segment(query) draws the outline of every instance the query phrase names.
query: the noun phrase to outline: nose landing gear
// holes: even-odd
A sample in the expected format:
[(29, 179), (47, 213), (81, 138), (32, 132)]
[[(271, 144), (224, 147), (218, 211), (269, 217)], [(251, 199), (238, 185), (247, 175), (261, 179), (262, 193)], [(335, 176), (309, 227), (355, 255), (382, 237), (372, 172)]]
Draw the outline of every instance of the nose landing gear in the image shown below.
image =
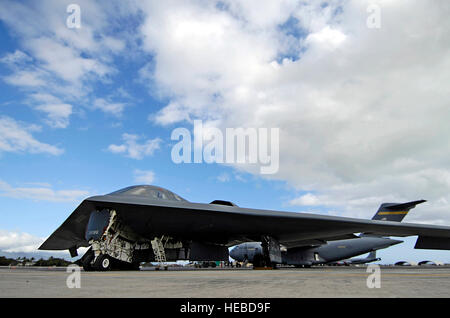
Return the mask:
[(96, 270), (105, 271), (111, 270), (113, 263), (113, 262), (112, 258), (105, 254), (101, 254), (96, 260), (94, 264), (94, 267)]

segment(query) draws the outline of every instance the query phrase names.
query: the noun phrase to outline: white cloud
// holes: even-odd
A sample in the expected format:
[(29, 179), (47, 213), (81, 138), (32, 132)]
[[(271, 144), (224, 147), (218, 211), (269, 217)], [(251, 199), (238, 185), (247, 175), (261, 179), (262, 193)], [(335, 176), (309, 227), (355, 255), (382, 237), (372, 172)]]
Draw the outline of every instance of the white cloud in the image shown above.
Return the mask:
[(94, 101), (93, 105), (95, 109), (99, 109), (106, 113), (109, 113), (115, 116), (119, 117), (121, 116), (126, 105), (125, 103), (113, 103), (109, 102), (102, 98), (96, 98)]
[(217, 177), (217, 180), (220, 182), (229, 182), (231, 179), (229, 174), (227, 173), (223, 173), (221, 174)]
[(51, 126), (55, 128), (66, 128), (69, 124), (69, 118), (72, 113), (72, 105), (64, 103), (58, 98), (52, 95), (48, 94), (38, 93), (30, 95), (33, 101), (36, 105), (34, 108), (40, 111), (47, 113), (47, 123)]
[(45, 184), (37, 184), (33, 187), (14, 187), (4, 181), (0, 180), (0, 196), (1, 196), (19, 199), (29, 199), (37, 201), (67, 202), (75, 202), (89, 195), (89, 192), (85, 190), (56, 190), (52, 189), (50, 185)]
[[(258, 10), (249, 9), (256, 5), (251, 2), (222, 1), (220, 5), (198, 1), (187, 2), (174, 6), (167, 2), (141, 3), (146, 19), (141, 29), (145, 49), (154, 56), (153, 64), (142, 71), (144, 79), (151, 79), (159, 94), (170, 99), (166, 107), (149, 117), (157, 123), (165, 125), (198, 118), (206, 122), (217, 121), (222, 129), (229, 127), (280, 127), (280, 170), (273, 178), (285, 180), (298, 190), (313, 192), (315, 197), (304, 197), (298, 202), (321, 203), (347, 215), (370, 216), (382, 201), (399, 201), (425, 198), (430, 201), (426, 218), (431, 222), (450, 222), (450, 216), (439, 211), (450, 210), (450, 185), (442, 178), (448, 174), (450, 131), (448, 127), (450, 86), (450, 58), (449, 53), (450, 7), (439, 3), (426, 4), (420, 1), (381, 3), (381, 29), (370, 29), (366, 26), (368, 1), (342, 1), (301, 3), (289, 2), (257, 2)], [(290, 29), (299, 33), (295, 39), (279, 26), (288, 21), (292, 17)], [(259, 167), (245, 166), (250, 173), (258, 173)], [(419, 215), (416, 209), (410, 219)]]
[(124, 144), (118, 145), (113, 144), (108, 147), (108, 150), (113, 153), (126, 154), (127, 157), (140, 160), (147, 156), (152, 156), (155, 151), (160, 148), (160, 145), (162, 141), (160, 138), (150, 139), (146, 140), (142, 143), (138, 143), (140, 136), (131, 134), (125, 133), (121, 136), (124, 141)]
[(20, 70), (10, 75), (4, 77), (4, 81), (9, 84), (24, 87), (38, 87), (43, 86), (47, 83), (43, 77), (43, 73), (39, 71), (31, 70), (24, 71)]
[[(38, 250), (39, 246), (46, 240), (46, 238), (38, 237), (25, 232), (0, 229), (0, 251), (6, 253), (24, 253), (28, 257), (34, 257), (35, 259), (43, 257), (45, 258), (51, 256), (62, 257), (68, 259), (72, 258), (67, 250), (63, 251), (42, 251)], [(88, 248), (82, 247), (78, 249), (79, 255), (83, 255)]]
[(27, 45), (35, 57), (42, 62), (42, 66), (47, 70), (65, 81), (72, 83), (78, 83), (87, 77), (92, 74), (101, 78), (112, 71), (110, 68), (100, 61), (90, 58), (81, 57), (81, 52), (69, 46), (65, 45), (54, 39), (46, 38), (37, 38), (29, 41)]
[(72, 113), (72, 106), (69, 104), (48, 104), (44, 105), (41, 105), (35, 108), (48, 114), (48, 118), (47, 122), (48, 122), (50, 126), (57, 128), (66, 128), (69, 123), (69, 117)]
[(148, 119), (153, 120), (157, 123), (163, 125), (167, 125), (179, 122), (185, 120), (190, 120), (189, 116), (189, 112), (177, 103), (170, 103), (155, 115), (150, 115)]
[(33, 252), (37, 251), (38, 247), (43, 243), (45, 239), (31, 235), (27, 233), (21, 232), (14, 232), (0, 229), (0, 251), (9, 252)]
[(18, 152), (41, 153), (47, 153), (53, 155), (58, 155), (63, 154), (64, 150), (48, 144), (40, 142), (33, 137), (30, 132), (36, 130), (36, 126), (25, 126), (11, 118), (6, 116), (0, 117), (0, 152)]
[[(8, 84), (16, 86), (29, 93), (50, 94), (60, 99), (58, 103), (40, 105), (36, 108), (47, 115), (45, 122), (55, 128), (66, 128), (69, 124), (69, 117), (73, 110), (73, 105), (87, 105), (95, 103), (97, 108), (115, 115), (120, 115), (125, 105), (116, 103), (103, 103), (90, 96), (95, 89), (93, 83), (98, 82), (107, 83), (112, 75), (116, 74), (117, 70), (114, 65), (114, 57), (120, 54), (124, 56), (124, 49), (135, 39), (128, 27), (120, 26), (121, 31), (112, 35), (112, 30), (117, 29), (119, 21), (110, 18), (120, 13), (121, 17), (129, 17), (137, 13), (135, 6), (132, 1), (126, 4), (121, 2), (114, 2), (105, 6), (89, 1), (81, 0), (77, 2), (82, 11), (82, 27), (78, 29), (72, 29), (67, 27), (65, 18), (69, 16), (66, 10), (68, 3), (51, 0), (45, 0), (38, 3), (32, 2), (26, 4), (5, 0), (2, 4), (0, 19), (9, 29), (17, 41), (20, 48), (3, 56), (0, 61), (9, 66), (12, 72), (1, 77)], [(20, 24), (16, 21), (28, 21)]]
[(138, 183), (147, 184), (151, 184), (154, 182), (155, 178), (155, 174), (153, 171), (145, 170), (141, 170), (138, 169), (134, 170), (134, 181)]
[(294, 199), (289, 202), (291, 205), (306, 206), (312, 206), (319, 205), (320, 203), (319, 199), (313, 194), (312, 193), (308, 193)]
[(32, 60), (27, 54), (19, 50), (17, 50), (13, 53), (8, 53), (0, 59), (0, 62), (5, 64), (13, 68), (19, 65), (23, 64)]
[[(13, 1), (4, 1), (2, 13), (0, 13), (0, 19), (8, 25), (16, 34), (18, 40), (28, 53), (29, 59), (33, 58), (39, 68), (47, 73), (50, 78), (59, 80), (57, 87), (63, 86), (68, 82), (73, 86), (83, 87), (82, 81), (88, 80), (91, 75), (102, 78), (113, 70), (105, 63), (104, 58), (109, 57), (109, 52), (103, 52), (103, 58), (94, 54), (102, 51), (105, 38), (107, 47), (124, 47), (118, 44), (119, 40), (108, 37), (98, 36), (106, 25), (107, 17), (104, 11), (109, 8), (100, 8), (96, 5), (85, 1), (79, 3), (83, 8), (83, 27), (75, 30), (67, 27), (60, 13), (64, 15), (67, 4), (55, 1), (43, 1), (39, 4), (31, 3), (23, 5)], [(13, 54), (9, 54), (5, 57), (8, 61), (22, 59), (24, 55), (17, 51)], [(18, 20), (27, 20), (29, 23), (17, 23)], [(22, 85), (17, 80), (15, 85)], [(83, 89), (78, 90), (83, 94)], [(21, 72), (27, 71), (22, 68)]]
[(327, 26), (318, 32), (312, 33), (306, 37), (305, 44), (309, 44), (319, 46), (323, 49), (335, 49), (345, 41), (346, 37), (347, 36), (338, 30), (332, 29), (328, 26)]

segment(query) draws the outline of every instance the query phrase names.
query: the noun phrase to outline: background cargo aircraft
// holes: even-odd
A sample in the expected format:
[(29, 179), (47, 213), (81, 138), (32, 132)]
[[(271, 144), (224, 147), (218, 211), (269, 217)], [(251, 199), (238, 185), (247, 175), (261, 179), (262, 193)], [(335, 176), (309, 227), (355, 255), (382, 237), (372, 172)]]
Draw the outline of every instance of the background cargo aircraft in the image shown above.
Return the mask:
[[(349, 258), (392, 246), (404, 242), (399, 240), (395, 240), (371, 234), (373, 235), (363, 233), (356, 238), (343, 240), (332, 241), (322, 245), (298, 247), (288, 249), (282, 252), (282, 264), (301, 266), (308, 266), (320, 264), (333, 264), (341, 260), (343, 264), (360, 264), (379, 260), (374, 254), (370, 254), (368, 258), (364, 258), (349, 260)], [(377, 220), (401, 222), (408, 212), (418, 204), (425, 202), (425, 200), (404, 203), (382, 203), (372, 220)], [(263, 255), (261, 243), (256, 242), (238, 244), (230, 252), (230, 256), (234, 259), (241, 262), (254, 262), (254, 257), (259, 258)]]
[[(380, 238), (373, 240), (371, 238), (367, 240), (361, 239), (354, 239), (333, 241), (317, 247), (303, 247), (290, 249), (286, 251), (281, 251), (282, 260), (281, 264), (294, 265), (298, 267), (309, 267), (313, 265), (319, 265), (323, 264), (338, 265), (363, 264), (380, 260), (381, 259), (376, 257), (376, 252), (369, 249), (372, 245), (374, 249), (382, 249), (397, 244), (402, 243), (403, 241), (384, 238)], [(239, 244), (230, 251), (230, 256), (237, 261), (244, 262), (257, 263), (259, 259), (263, 257), (261, 242), (249, 242), (247, 243)], [(367, 257), (361, 258), (347, 259), (350, 257), (365, 254), (368, 250), (371, 251)], [(355, 243), (363, 243), (361, 244), (353, 244)]]
[(450, 227), (342, 217), (255, 209), (241, 208), (230, 202), (217, 200), (207, 204), (189, 202), (168, 190), (158, 187), (145, 185), (128, 187), (106, 195), (89, 197), (83, 201), (60, 227), (40, 246), (40, 250), (59, 250), (68, 249), (74, 258), (77, 254), (77, 248), (91, 246), (81, 260), (86, 270), (108, 270), (112, 268), (136, 268), (141, 261), (152, 261), (193, 260), (197, 261), (220, 260), (229, 260), (228, 247), (246, 242), (262, 242), (263, 256), (254, 266), (266, 266), (282, 262), (280, 244), (289, 249), (298, 248), (357, 237), (353, 233), (382, 236), (418, 236), (415, 248), (436, 249), (450, 249)]

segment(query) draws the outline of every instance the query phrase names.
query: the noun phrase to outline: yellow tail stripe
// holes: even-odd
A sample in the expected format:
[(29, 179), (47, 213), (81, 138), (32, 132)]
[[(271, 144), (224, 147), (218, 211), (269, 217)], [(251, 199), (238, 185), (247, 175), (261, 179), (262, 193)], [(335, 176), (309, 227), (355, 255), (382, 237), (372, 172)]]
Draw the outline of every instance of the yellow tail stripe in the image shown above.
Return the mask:
[(397, 211), (395, 212), (380, 212), (377, 214), (382, 215), (389, 215), (402, 214), (406, 214), (409, 212), (407, 211)]

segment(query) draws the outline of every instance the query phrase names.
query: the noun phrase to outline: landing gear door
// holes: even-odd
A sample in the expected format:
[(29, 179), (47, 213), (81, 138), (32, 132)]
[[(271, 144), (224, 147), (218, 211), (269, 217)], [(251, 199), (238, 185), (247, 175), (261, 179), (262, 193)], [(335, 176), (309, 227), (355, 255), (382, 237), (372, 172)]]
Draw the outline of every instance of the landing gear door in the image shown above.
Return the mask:
[(314, 254), (314, 261), (318, 261), (316, 262), (320, 261), (319, 255), (316, 251)]

